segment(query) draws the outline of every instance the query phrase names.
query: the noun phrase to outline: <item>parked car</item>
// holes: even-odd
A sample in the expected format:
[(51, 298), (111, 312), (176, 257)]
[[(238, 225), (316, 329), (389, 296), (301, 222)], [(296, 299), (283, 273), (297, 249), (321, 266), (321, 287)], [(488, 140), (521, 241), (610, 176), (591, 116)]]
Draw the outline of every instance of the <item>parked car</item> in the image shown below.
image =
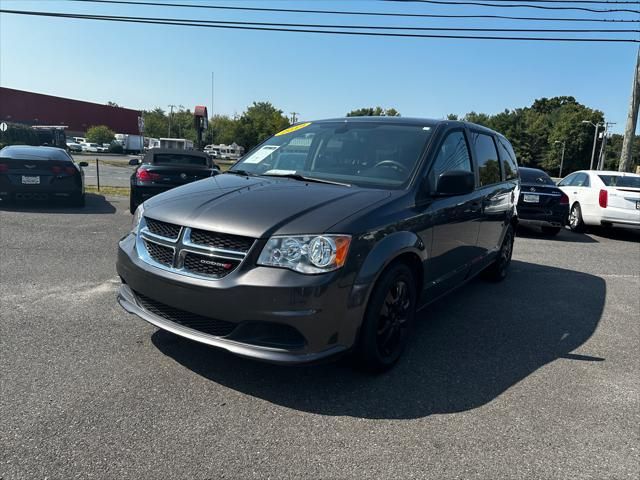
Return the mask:
[(559, 233), (567, 221), (569, 209), (569, 198), (556, 185), (549, 175), (539, 169), (519, 167), (520, 189), (517, 207), (518, 218), (519, 224), (540, 227), (542, 232), (547, 235), (555, 235)]
[(82, 149), (82, 151), (92, 153), (97, 153), (99, 152), (98, 147), (99, 149), (99, 145), (96, 143), (83, 143), (82, 145), (81, 143)]
[(560, 188), (569, 198), (570, 209), (569, 218), (569, 225), (572, 230), (579, 232), (584, 230), (586, 226), (615, 226), (631, 228), (640, 227), (640, 175), (615, 171), (582, 170), (572, 173), (557, 183)]
[(130, 165), (139, 165), (130, 178), (130, 212), (134, 213), (139, 204), (153, 196), (178, 186), (215, 175), (220, 171), (218, 166), (203, 152), (153, 148), (146, 153), (142, 159), (135, 158), (130, 160)]
[(482, 272), (493, 281), (505, 279), (510, 264), (516, 220), (514, 192), (518, 184), (517, 162), (507, 138), (482, 126), (461, 122), (383, 117), (355, 117), (304, 123), (282, 131), (254, 149), (224, 174), (168, 191), (142, 203), (135, 212), (131, 233), (119, 242), (117, 270), (123, 282), (119, 292), (119, 303), (129, 312), (169, 332), (243, 356), (283, 364), (311, 362), (351, 350), (362, 364), (373, 370), (386, 370), (398, 360), (411, 334), (416, 311)]
[(75, 163), (71, 156), (63, 149), (53, 147), (9, 146), (0, 150), (0, 198), (4, 201), (9, 201), (15, 199), (65, 199), (75, 206), (84, 206), (85, 201), (84, 188), (84, 173), (82, 168), (89, 165), (85, 162)]
[(79, 144), (71, 140), (67, 140), (66, 145), (69, 151), (74, 152), (82, 152), (82, 146)]

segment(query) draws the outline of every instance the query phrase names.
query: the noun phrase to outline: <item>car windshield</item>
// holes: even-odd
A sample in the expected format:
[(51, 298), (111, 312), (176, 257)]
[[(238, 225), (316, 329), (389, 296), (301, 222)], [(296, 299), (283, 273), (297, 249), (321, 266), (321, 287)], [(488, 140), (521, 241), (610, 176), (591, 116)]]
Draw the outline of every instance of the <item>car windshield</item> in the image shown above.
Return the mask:
[(620, 175), (599, 175), (599, 177), (603, 182), (607, 186), (621, 187), (640, 188), (640, 176)]
[(529, 184), (551, 185), (555, 185), (552, 179), (544, 172), (540, 170), (530, 169), (520, 169), (519, 172), (522, 183)]
[(200, 156), (176, 153), (168, 153), (166, 154), (158, 154), (154, 155), (153, 160), (153, 164), (166, 165), (190, 165), (207, 166), (207, 159)]
[(277, 134), (252, 151), (233, 167), (230, 171), (241, 171), (249, 174), (273, 176), (294, 175), (342, 183), (379, 188), (398, 188), (406, 183), (415, 169), (422, 152), (432, 133), (432, 127), (421, 125), (363, 122), (325, 122), (296, 125)]

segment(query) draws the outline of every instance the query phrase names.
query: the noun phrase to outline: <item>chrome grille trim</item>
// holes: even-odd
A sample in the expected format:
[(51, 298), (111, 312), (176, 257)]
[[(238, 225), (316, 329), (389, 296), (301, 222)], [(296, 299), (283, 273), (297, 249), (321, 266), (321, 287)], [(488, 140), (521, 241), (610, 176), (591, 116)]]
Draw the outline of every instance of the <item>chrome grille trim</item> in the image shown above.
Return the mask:
[[(229, 275), (239, 268), (256, 243), (254, 238), (250, 248), (246, 252), (222, 249), (191, 243), (191, 228), (182, 226), (178, 238), (174, 239), (152, 233), (147, 226), (144, 216), (140, 223), (136, 237), (136, 247), (139, 258), (146, 263), (162, 270), (194, 278), (213, 281), (222, 279)], [(191, 271), (184, 266), (184, 258), (189, 253), (209, 257), (213, 259), (232, 261), (238, 263), (227, 274), (219, 277), (203, 274)], [(145, 246), (145, 241), (173, 249), (173, 262), (171, 266), (160, 263), (154, 260)]]

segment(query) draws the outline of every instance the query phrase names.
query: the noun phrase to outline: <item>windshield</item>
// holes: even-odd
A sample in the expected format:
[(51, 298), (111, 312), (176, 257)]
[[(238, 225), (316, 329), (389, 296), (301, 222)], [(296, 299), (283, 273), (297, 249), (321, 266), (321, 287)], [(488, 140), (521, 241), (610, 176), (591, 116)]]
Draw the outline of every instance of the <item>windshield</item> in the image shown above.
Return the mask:
[(623, 187), (640, 188), (640, 176), (620, 175), (599, 175), (600, 178), (606, 186)]
[(398, 188), (407, 182), (415, 168), (425, 146), (432, 133), (432, 127), (420, 125), (403, 125), (387, 123), (347, 122), (322, 122), (297, 125), (275, 135), (245, 157), (231, 169), (257, 175), (271, 175), (275, 176), (295, 174), (312, 178), (357, 185), (381, 188)]
[(520, 179), (521, 177), (521, 183), (530, 184), (551, 185), (555, 185), (552, 179), (544, 172), (540, 170), (530, 169), (519, 169)]

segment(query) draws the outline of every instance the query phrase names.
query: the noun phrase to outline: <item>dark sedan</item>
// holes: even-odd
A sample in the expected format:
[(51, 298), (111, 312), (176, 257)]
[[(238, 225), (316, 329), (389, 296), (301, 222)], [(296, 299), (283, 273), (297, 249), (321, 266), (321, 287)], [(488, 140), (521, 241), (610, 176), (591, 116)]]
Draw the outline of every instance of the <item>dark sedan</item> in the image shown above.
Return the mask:
[(53, 147), (19, 146), (9, 146), (0, 150), (0, 198), (4, 201), (9, 201), (15, 199), (63, 199), (75, 206), (84, 206), (85, 201), (84, 188), (84, 174), (81, 167), (88, 166), (86, 162), (75, 163), (71, 156), (63, 149)]
[(543, 233), (550, 236), (558, 234), (566, 223), (569, 209), (568, 197), (559, 189), (551, 178), (544, 171), (537, 169), (520, 167), (519, 171), (520, 177), (520, 191), (517, 207), (519, 224), (540, 227)]
[(178, 186), (219, 174), (219, 168), (207, 154), (201, 152), (171, 149), (152, 149), (146, 153), (142, 161), (135, 159), (131, 160), (130, 164), (139, 166), (131, 177), (130, 210), (132, 214), (142, 202), (158, 194)]

